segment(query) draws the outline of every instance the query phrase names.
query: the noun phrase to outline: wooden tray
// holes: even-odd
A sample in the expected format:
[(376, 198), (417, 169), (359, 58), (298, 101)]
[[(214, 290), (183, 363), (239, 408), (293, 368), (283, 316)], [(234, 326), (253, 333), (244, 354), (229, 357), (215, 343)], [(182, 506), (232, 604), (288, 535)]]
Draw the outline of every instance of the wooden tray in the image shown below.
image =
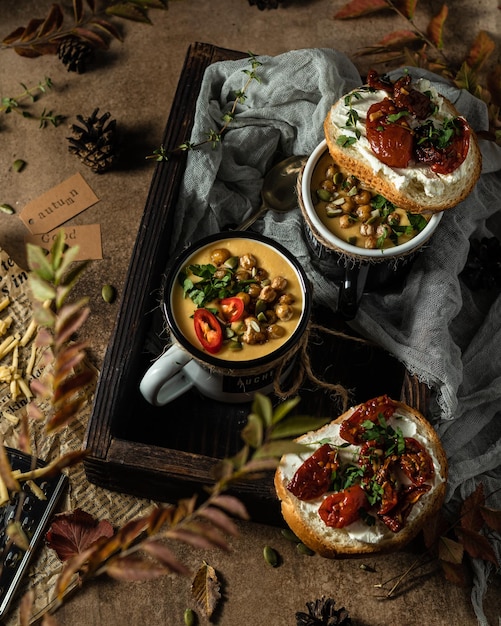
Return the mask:
[[(176, 199), (185, 165), (185, 152), (174, 158), (157, 164), (131, 259), (116, 327), (105, 357), (84, 445), (89, 452), (84, 464), (88, 480), (107, 489), (168, 502), (197, 493), (203, 493), (203, 487), (211, 483), (211, 470), (220, 459), (235, 454), (241, 447), (240, 433), (249, 412), (249, 405), (230, 405), (207, 400), (193, 390), (163, 408), (151, 407), (139, 393), (139, 381), (153, 358), (145, 349), (146, 340), (163, 324), (157, 300), (163, 273), (169, 261), (171, 223)], [(383, 393), (399, 398), (424, 412), (427, 399), (427, 389), (408, 374), (400, 363), (378, 348), (326, 336), (320, 344), (312, 347), (311, 357), (315, 374), (354, 390), (353, 402), (361, 402)], [(195, 43), (189, 47), (162, 142), (167, 149), (174, 149), (189, 138), (193, 120), (195, 104), (205, 69), (214, 62), (245, 57), (245, 53), (219, 48), (205, 43)], [(246, 504), (254, 520), (269, 523), (281, 523), (279, 508), (270, 474), (262, 479), (236, 485), (233, 492)], [(298, 410), (303, 414), (336, 416), (336, 408), (323, 390), (303, 389)], [(314, 311), (317, 322), (351, 332), (328, 312)]]

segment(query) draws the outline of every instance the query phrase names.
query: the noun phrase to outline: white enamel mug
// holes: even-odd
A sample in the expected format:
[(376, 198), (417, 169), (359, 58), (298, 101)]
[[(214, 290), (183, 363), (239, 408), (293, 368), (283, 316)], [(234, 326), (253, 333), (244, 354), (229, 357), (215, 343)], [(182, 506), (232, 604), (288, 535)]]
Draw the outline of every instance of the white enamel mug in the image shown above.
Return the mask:
[[(140, 383), (140, 390), (145, 399), (154, 406), (163, 406), (192, 389), (211, 399), (223, 402), (238, 403), (251, 401), (256, 391), (265, 394), (273, 392), (276, 375), (280, 371), (280, 382), (284, 381), (294, 368), (295, 348), (306, 330), (311, 310), (311, 295), (309, 283), (304, 271), (295, 258), (280, 244), (257, 233), (232, 231), (207, 237), (186, 249), (177, 259), (169, 272), (164, 286), (163, 301), (164, 314), (173, 338), (173, 343), (147, 370)], [(186, 337), (181, 330), (175, 316), (173, 299), (174, 287), (182, 271), (201, 250), (239, 238), (244, 239), (250, 252), (263, 246), (286, 261), (289, 270), (296, 278), (302, 295), (302, 304), (294, 329), (284, 343), (264, 356), (248, 360), (228, 360), (207, 352)]]

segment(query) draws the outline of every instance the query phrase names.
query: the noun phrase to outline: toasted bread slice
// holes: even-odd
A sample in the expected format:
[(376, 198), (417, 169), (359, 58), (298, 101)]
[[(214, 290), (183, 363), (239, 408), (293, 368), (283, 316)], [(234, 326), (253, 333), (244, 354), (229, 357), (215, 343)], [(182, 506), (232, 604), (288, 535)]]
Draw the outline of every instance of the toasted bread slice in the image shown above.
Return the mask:
[(325, 137), (332, 157), (365, 184), (398, 206), (410, 212), (417, 213), (436, 212), (452, 208), (467, 197), (474, 187), (481, 173), (482, 159), (476, 135), (449, 100), (442, 96), (433, 88), (428, 80), (422, 79), (412, 83), (412, 87), (429, 96), (434, 106), (433, 113), (425, 119), (413, 120), (412, 124), (421, 125), (431, 120), (438, 127), (450, 118), (460, 118), (469, 136), (468, 151), (464, 160), (455, 170), (447, 174), (435, 173), (427, 163), (412, 161), (405, 167), (391, 167), (381, 161), (372, 149), (366, 133), (367, 113), (371, 105), (378, 103), (390, 94), (383, 89), (375, 89), (364, 86), (351, 92), (337, 101), (330, 109), (324, 123)]
[[(395, 413), (387, 422), (394, 428), (400, 428), (404, 436), (412, 437), (420, 442), (428, 452), (433, 462), (434, 476), (427, 481), (431, 488), (413, 506), (401, 530), (394, 532), (371, 511), (367, 511), (376, 521), (372, 526), (362, 519), (342, 528), (327, 526), (318, 513), (321, 504), (332, 492), (331, 490), (312, 500), (298, 499), (287, 487), (306, 459), (326, 441), (334, 446), (346, 446), (346, 442), (340, 435), (340, 427), (361, 405), (351, 408), (334, 421), (318, 430), (310, 432), (298, 438), (298, 442), (311, 446), (311, 452), (300, 455), (288, 454), (283, 456), (275, 474), (275, 490), (281, 502), (282, 515), (289, 527), (304, 544), (322, 556), (329, 558), (339, 558), (389, 552), (401, 548), (415, 537), (431, 517), (440, 510), (445, 496), (447, 475), (447, 460), (438, 435), (422, 414), (404, 403), (392, 401), (395, 405)], [(355, 445), (338, 449), (346, 461), (355, 464), (360, 447)], [(401, 475), (402, 484), (407, 480)]]

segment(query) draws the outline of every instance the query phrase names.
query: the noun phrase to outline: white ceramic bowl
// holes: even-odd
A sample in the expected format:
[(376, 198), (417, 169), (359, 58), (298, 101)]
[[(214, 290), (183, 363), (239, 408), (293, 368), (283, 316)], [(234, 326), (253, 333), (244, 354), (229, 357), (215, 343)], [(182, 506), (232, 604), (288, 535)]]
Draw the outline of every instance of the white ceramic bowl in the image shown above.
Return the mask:
[(304, 167), (301, 183), (301, 190), (302, 208), (307, 218), (306, 228), (311, 232), (306, 235), (312, 235), (317, 241), (317, 245), (359, 260), (376, 262), (408, 255), (422, 246), (431, 236), (435, 231), (442, 217), (442, 212), (437, 213), (432, 216), (424, 229), (411, 239), (400, 245), (383, 249), (366, 249), (349, 243), (338, 237), (327, 228), (318, 215), (312, 200), (311, 181), (314, 170), (319, 160), (327, 150), (327, 144), (324, 139), (310, 155)]

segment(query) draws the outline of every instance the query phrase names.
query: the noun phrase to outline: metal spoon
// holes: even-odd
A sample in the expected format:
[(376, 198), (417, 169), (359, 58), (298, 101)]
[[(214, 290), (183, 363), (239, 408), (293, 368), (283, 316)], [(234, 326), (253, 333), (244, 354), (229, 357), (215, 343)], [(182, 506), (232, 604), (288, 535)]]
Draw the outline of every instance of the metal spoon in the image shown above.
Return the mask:
[(297, 205), (297, 200), (295, 188), (297, 177), (307, 158), (306, 156), (300, 155), (298, 156), (294, 155), (289, 157), (275, 165), (265, 176), (261, 193), (262, 204), (257, 211), (256, 211), (239, 226), (238, 225), (237, 230), (246, 230), (259, 218), (267, 211), (271, 209), (278, 212), (284, 213), (294, 209)]

